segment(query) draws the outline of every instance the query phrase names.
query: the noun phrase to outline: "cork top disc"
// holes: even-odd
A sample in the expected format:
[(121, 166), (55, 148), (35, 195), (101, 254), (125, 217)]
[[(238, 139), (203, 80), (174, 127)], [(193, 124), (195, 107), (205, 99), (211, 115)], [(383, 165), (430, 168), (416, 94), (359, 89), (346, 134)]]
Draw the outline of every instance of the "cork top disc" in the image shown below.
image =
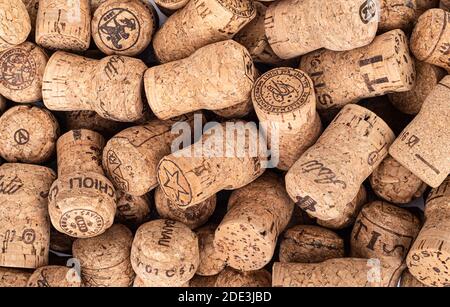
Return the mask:
[[(21, 0), (0, 0), (0, 41), (2, 40), (8, 44), (12, 46), (20, 44), (26, 40), (31, 30), (31, 23), (29, 15), (27, 10), (25, 6)], [(0, 42), (0, 46), (2, 45)]]
[(255, 16), (256, 13), (256, 9), (254, 4), (253, 1), (245, 0), (215, 0), (226, 9), (235, 15), (240, 17), (243, 18), (248, 18), (252, 16)]
[(162, 159), (158, 166), (158, 181), (162, 190), (167, 197), (172, 200), (175, 200), (177, 204), (181, 207), (185, 207), (189, 206), (193, 198), (192, 193), (192, 189), (181, 168), (177, 164), (172, 161), (166, 159)]

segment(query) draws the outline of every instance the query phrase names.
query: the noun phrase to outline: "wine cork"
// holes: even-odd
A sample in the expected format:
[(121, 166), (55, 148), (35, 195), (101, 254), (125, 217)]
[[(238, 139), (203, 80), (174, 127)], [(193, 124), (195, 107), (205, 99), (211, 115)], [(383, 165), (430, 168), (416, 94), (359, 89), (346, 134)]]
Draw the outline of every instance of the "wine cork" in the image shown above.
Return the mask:
[(116, 193), (112, 184), (104, 175), (101, 164), (101, 154), (104, 144), (104, 139), (100, 134), (89, 130), (74, 130), (68, 132), (60, 137), (57, 142), (58, 174), (58, 178), (51, 187), (49, 195), (49, 211), (52, 224), (58, 231), (77, 238), (86, 238), (100, 235), (113, 224), (116, 208)]
[(199, 246), (197, 236), (188, 227), (181, 223), (169, 220), (159, 219), (147, 223), (141, 226), (136, 233), (133, 243), (131, 253), (131, 262), (136, 275), (142, 279), (147, 286), (181, 286), (190, 280), (194, 275), (199, 265)]
[(216, 231), (214, 240), (214, 244), (217, 250), (223, 253), (227, 259), (227, 264), (231, 267), (243, 271), (249, 271), (261, 269), (270, 262), (274, 253), (278, 237), (287, 225), (291, 217), (293, 210), (293, 203), (289, 198), (284, 188), (283, 183), (277, 176), (271, 173), (267, 173), (252, 183), (240, 189), (233, 192), (229, 200), (228, 207), (228, 211)]
[(30, 18), (31, 28), (31, 33), (34, 34), (35, 32), (37, 15), (39, 6), (39, 1), (41, 0), (22, 0), (23, 4), (24, 3), (27, 10), (28, 14)]
[(286, 1), (280, 1), (268, 7), (265, 19), (265, 30), (269, 43), (276, 55), (283, 59), (293, 58), (321, 48), (337, 51), (351, 50), (369, 44), (375, 37), (378, 26), (378, 8), (376, 2), (372, 0), (324, 0), (319, 6), (315, 0), (300, 1), (290, 0)]
[(201, 226), (206, 223), (215, 211), (217, 198), (215, 194), (207, 199), (193, 206), (187, 208), (183, 208), (169, 200), (160, 187), (158, 187), (155, 192), (155, 206), (158, 213), (161, 218), (174, 220), (183, 223), (191, 229), (195, 229)]
[(349, 103), (354, 103), (361, 99), (383, 95), (392, 92), (409, 91), (414, 87), (415, 75), (414, 63), (409, 53), (408, 41), (403, 31), (399, 30), (393, 30), (376, 37), (371, 44), (351, 51), (339, 52), (324, 50), (318, 50), (302, 57), (299, 68), (311, 76), (315, 86), (318, 101), (317, 108), (321, 110), (340, 108)]
[(118, 196), (117, 199), (117, 207), (115, 221), (119, 223), (123, 224), (132, 229), (137, 229), (141, 225), (149, 220), (151, 211), (150, 208), (150, 203), (147, 195), (139, 196), (133, 196), (125, 193), (121, 191), (117, 191)]
[(151, 109), (157, 117), (163, 120), (201, 109), (218, 110), (244, 103), (250, 99), (251, 91), (257, 73), (250, 55), (243, 46), (232, 40), (229, 40), (209, 45), (197, 50), (189, 57), (181, 60), (150, 68), (145, 72), (144, 79), (146, 96)]
[[(138, 276), (136, 276), (133, 283), (133, 287), (152, 287), (152, 285), (150, 284), (146, 284), (144, 280)], [(186, 282), (186, 283), (178, 287), (190, 287), (189, 282)]]
[(110, 120), (104, 118), (99, 115), (93, 111), (69, 111), (63, 113), (65, 127), (67, 131), (74, 130), (84, 129), (96, 131), (104, 136), (111, 136), (117, 133), (125, 128), (123, 123)]
[(253, 111), (253, 105), (251, 99), (233, 106), (218, 110), (212, 110), (212, 112), (221, 117), (227, 119), (237, 119), (242, 118), (246, 116), (251, 112)]
[(40, 0), (36, 23), (36, 43), (46, 48), (54, 50), (79, 51), (84, 51), (88, 49), (90, 44), (91, 34), (90, 24), (91, 20), (90, 5), (89, 0), (73, 0), (69, 1), (63, 0)]
[(30, 17), (22, 0), (0, 0), (0, 51), (4, 50), (22, 43), (26, 40), (31, 31), (31, 24)]
[(387, 156), (382, 162), (377, 169), (376, 168), (370, 177), (370, 183), (376, 195), (383, 199), (396, 204), (408, 204), (414, 199), (420, 197), (424, 192), (427, 186), (425, 183), (390, 156)]
[(263, 269), (254, 271), (244, 272), (239, 271), (231, 268), (227, 268), (218, 275), (216, 280), (215, 287), (229, 287), (233, 288), (242, 287), (270, 287), (271, 283), (271, 275), (267, 270)]
[(343, 218), (346, 214), (348, 204), (356, 197), (361, 185), (388, 154), (388, 149), (394, 138), (394, 134), (384, 121), (374, 113), (358, 105), (351, 104), (344, 107), (325, 131), (313, 147), (307, 150), (288, 172), (286, 176), (286, 188), (292, 200), (296, 201), (299, 206), (309, 214), (324, 221)]
[(252, 99), (256, 113), (260, 121), (266, 124), (263, 131), (272, 138), (272, 136), (278, 139), (278, 148), (272, 148), (272, 154), (277, 153), (279, 157), (279, 161), (277, 168), (287, 171), (300, 157), (306, 150), (316, 142), (322, 131), (322, 127), (320, 118), (316, 111), (316, 98), (313, 83), (309, 76), (299, 70), (286, 67), (272, 69), (264, 74), (256, 81), (252, 91)]
[(90, 2), (90, 10), (92, 15), (93, 15), (99, 6), (105, 2), (109, 0), (89, 0)]
[(450, 12), (440, 9), (430, 9), (420, 16), (414, 28), (411, 38), (411, 50), (414, 55), (419, 61), (423, 61), (443, 68), (450, 72), (450, 60), (448, 56), (450, 41), (450, 33), (448, 25), (450, 18)]
[(155, 0), (155, 3), (162, 12), (166, 15), (171, 15), (176, 11), (184, 7), (189, 1), (190, 0)]
[(442, 79), (425, 101), (420, 112), (408, 126), (403, 131), (391, 146), (389, 150), (390, 155), (401, 164), (427, 184), (433, 187), (438, 187), (445, 179), (450, 172), (450, 156), (448, 155), (450, 146), (450, 130), (448, 126), (450, 119), (450, 102), (448, 98), (450, 91), (450, 76)]
[(29, 278), (31, 275), (31, 273), (27, 271), (23, 270), (7, 268), (4, 268), (0, 267), (0, 287), (25, 287)]
[(279, 261), (287, 263), (295, 262), (306, 263), (319, 263), (329, 259), (340, 258), (344, 258), (344, 240), (332, 231), (318, 226), (302, 225), (297, 225), (287, 230), (284, 234), (280, 246), (279, 257)]
[(57, 252), (69, 255), (72, 253), (72, 247), (73, 243), (76, 239), (65, 234), (59, 232), (53, 227), (51, 227), (50, 234), (50, 250), (54, 252)]
[(215, 287), (216, 281), (218, 277), (218, 275), (210, 276), (205, 276), (195, 275), (189, 282), (189, 287), (199, 288), (202, 287), (211, 288)]
[(416, 0), (380, 0), (380, 18), (378, 27), (378, 31), (383, 32), (397, 29), (401, 29), (407, 31), (411, 29), (416, 17), (416, 12), (418, 8)]
[(446, 0), (441, 0), (439, 6), (441, 8), (447, 11), (449, 11), (450, 9), (450, 1)]
[(41, 267), (34, 271), (30, 277), (27, 283), (27, 287), (81, 287), (81, 279), (76, 270), (67, 267), (61, 266), (53, 266), (47, 266)]
[(59, 125), (55, 117), (48, 110), (26, 105), (22, 105), (12, 107), (0, 117), (0, 155), (9, 162), (40, 163), (46, 162), (54, 153), (59, 132)]
[(450, 202), (450, 177), (447, 178), (440, 187), (433, 189), (427, 199), (425, 211), (426, 221), (410, 251), (407, 258), (407, 263), (410, 273), (421, 282), (428, 286), (439, 286), (441, 287), (450, 285), (449, 269), (450, 249), (450, 210), (449, 206)]
[(218, 274), (225, 269), (227, 263), (227, 259), (225, 255), (217, 249), (214, 245), (214, 239), (215, 235), (216, 225), (209, 225), (196, 230), (199, 242), (200, 262), (196, 272), (197, 275), (206, 276), (213, 276)]
[(403, 273), (401, 277), (400, 283), (400, 287), (416, 288), (423, 287), (428, 287), (419, 281), (406, 269)]
[(49, 168), (27, 164), (7, 163), (0, 166), (0, 201), (1, 205), (0, 210), (0, 240), (3, 244), (0, 250), (0, 266), (23, 268), (36, 268), (47, 264), (48, 260), (50, 233), (50, 225), (48, 217), (47, 201), (47, 197), (51, 184), (55, 178), (54, 172)]
[[(200, 48), (210, 44), (230, 39), (241, 29), (256, 16), (256, 12), (253, 2), (249, 0), (198, 0), (188, 2), (183, 8), (179, 10), (168, 19), (155, 35), (153, 41), (153, 46), (156, 56), (161, 63), (166, 63), (186, 58)], [(219, 61), (223, 58), (218, 54), (214, 59)]]

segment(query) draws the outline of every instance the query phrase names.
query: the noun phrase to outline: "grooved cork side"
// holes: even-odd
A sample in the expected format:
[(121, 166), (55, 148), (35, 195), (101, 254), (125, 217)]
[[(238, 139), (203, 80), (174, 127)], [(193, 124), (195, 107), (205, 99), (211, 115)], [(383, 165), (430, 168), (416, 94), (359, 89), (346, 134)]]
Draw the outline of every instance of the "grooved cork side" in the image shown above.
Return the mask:
[(26, 40), (31, 31), (31, 24), (30, 17), (24, 4), (21, 0), (0, 0), (0, 52), (6, 49), (22, 43)]

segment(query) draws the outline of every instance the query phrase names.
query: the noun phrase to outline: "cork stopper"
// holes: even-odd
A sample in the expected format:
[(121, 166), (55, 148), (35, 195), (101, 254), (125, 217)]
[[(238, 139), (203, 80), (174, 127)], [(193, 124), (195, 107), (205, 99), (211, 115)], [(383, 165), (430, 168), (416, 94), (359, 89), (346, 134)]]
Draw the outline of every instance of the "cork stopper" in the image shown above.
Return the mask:
[(131, 253), (131, 260), (133, 268), (137, 276), (144, 280), (145, 284), (149, 286), (181, 286), (190, 280), (194, 275), (199, 265), (199, 247), (197, 235), (183, 224), (175, 221), (159, 219), (147, 223), (141, 226), (136, 233), (133, 243)]
[(48, 49), (56, 50), (77, 51), (84, 51), (88, 49), (90, 44), (91, 34), (90, 24), (91, 20), (90, 7), (89, 0), (74, 0), (70, 1), (62, 0), (40, 0), (36, 23), (36, 43)]
[(43, 80), (43, 101), (47, 108), (54, 111), (75, 111), (90, 110), (107, 119), (124, 122), (132, 122), (140, 119), (143, 115), (143, 105), (141, 95), (143, 88), (142, 79), (146, 66), (141, 60), (117, 55), (105, 57), (99, 61), (60, 51), (56, 51), (51, 57), (45, 70)]
[(299, 206), (309, 214), (324, 221), (343, 218), (347, 213), (347, 206), (356, 196), (362, 184), (387, 155), (389, 146), (394, 141), (394, 134), (384, 121), (374, 113), (358, 105), (351, 104), (344, 107), (314, 145), (304, 153), (301, 157), (292, 167), (286, 175), (286, 188), (292, 200), (296, 201)]
[(31, 26), (31, 33), (32, 35), (35, 33), (37, 14), (38, 14), (39, 2), (41, 0), (22, 0), (23, 4), (24, 3), (30, 18)]
[(113, 224), (116, 208), (116, 193), (112, 184), (104, 175), (101, 164), (101, 154), (104, 144), (104, 139), (100, 134), (89, 130), (74, 130), (68, 132), (60, 137), (57, 142), (58, 174), (58, 178), (52, 185), (49, 196), (49, 211), (52, 224), (58, 231), (77, 238), (86, 238), (100, 235)]
[(448, 153), (450, 146), (450, 131), (448, 127), (450, 120), (450, 102), (448, 98), (450, 91), (450, 76), (442, 79), (425, 101), (420, 112), (408, 126), (403, 131), (395, 141), (389, 150), (391, 156), (423, 181), (432, 187), (438, 187), (445, 179), (450, 172), (450, 162)]
[[(143, 279), (138, 276), (136, 276), (133, 283), (133, 287), (155, 287), (150, 284), (147, 284)], [(181, 287), (190, 287), (189, 282), (186, 282), (185, 284), (178, 286)]]
[(215, 287), (226, 287), (230, 288), (247, 287), (270, 287), (271, 283), (271, 274), (267, 270), (263, 269), (254, 271), (244, 272), (239, 271), (228, 267), (224, 270), (218, 275), (216, 280)]
[(55, 266), (47, 266), (41, 267), (34, 271), (30, 277), (27, 283), (27, 287), (81, 287), (81, 279), (76, 270), (72, 268), (61, 266)]
[(91, 130), (95, 131), (105, 136), (111, 136), (124, 129), (124, 124), (122, 123), (106, 119), (102, 117), (93, 111), (69, 111), (64, 113), (64, 121), (65, 127), (67, 131), (74, 130), (84, 129)]
[(417, 10), (418, 9), (417, 0), (380, 0), (380, 18), (378, 27), (378, 31), (384, 32), (397, 29), (401, 29), (407, 31), (411, 29), (416, 18)]
[(222, 253), (228, 258), (227, 263), (230, 267), (243, 271), (249, 271), (261, 269), (270, 262), (274, 253), (278, 237), (287, 225), (291, 217), (293, 210), (293, 204), (286, 192), (284, 188), (283, 183), (277, 176), (271, 173), (267, 173), (252, 183), (240, 189), (233, 192), (229, 200), (228, 207), (228, 211), (216, 231), (214, 240), (214, 244), (217, 250)]
[(147, 195), (139, 196), (133, 196), (125, 193), (121, 191), (117, 191), (117, 207), (115, 219), (117, 223), (125, 224), (127, 226), (131, 229), (136, 229), (145, 222), (147, 222), (150, 218), (151, 209), (150, 208), (150, 202)]
[(23, 270), (7, 268), (4, 268), (0, 267), (0, 287), (25, 287), (29, 278), (31, 275), (31, 273), (27, 271)]
[(245, 117), (253, 111), (253, 104), (251, 100), (252, 99), (250, 99), (246, 101), (233, 106), (218, 110), (212, 110), (212, 112), (221, 117), (227, 119), (237, 119)]
[(216, 281), (218, 277), (218, 275), (210, 276), (205, 276), (195, 275), (189, 282), (189, 287), (199, 288), (203, 287), (207, 288), (211, 288), (215, 287)]
[(11, 163), (7, 163), (0, 166), (0, 203), (2, 204), (0, 208), (0, 239), (3, 243), (0, 253), (0, 266), (8, 267), (27, 268), (35, 268), (48, 264), (48, 259), (50, 236), (50, 225), (48, 217), (47, 201), (47, 197), (51, 184), (55, 178), (54, 172), (50, 169), (45, 167), (27, 164)]
[(201, 228), (195, 231), (198, 237), (199, 241), (200, 261), (196, 274), (203, 276), (213, 276), (219, 274), (226, 266), (226, 256), (214, 246), (214, 241), (215, 235), (216, 225), (209, 225)]
[(250, 55), (245, 47), (234, 41), (228, 40), (208, 45), (199, 49), (187, 58), (150, 68), (145, 72), (144, 79), (146, 96), (151, 109), (157, 117), (163, 120), (201, 109), (218, 110), (244, 103), (250, 99), (251, 91), (257, 73)]
[(31, 31), (31, 26), (30, 17), (22, 0), (0, 0), (0, 51), (1, 51), (22, 43), (26, 40)]
[(184, 7), (189, 1), (190, 0), (155, 0), (154, 2), (163, 13), (168, 16), (173, 14), (176, 11)]
[(105, 2), (109, 0), (89, 0), (90, 4), (90, 10), (92, 15), (93, 15), (99, 6)]
[(56, 143), (59, 133), (59, 125), (55, 117), (48, 110), (26, 105), (12, 107), (0, 117), (0, 155), (9, 162), (40, 163), (45, 162), (55, 153)]
[(424, 287), (428, 287), (422, 283), (415, 278), (409, 271), (407, 268), (403, 273), (401, 277), (400, 283), (400, 287), (415, 288)]
[[(371, 44), (351, 51), (339, 52), (324, 50), (318, 50), (302, 57), (299, 68), (312, 77), (316, 91), (319, 111), (340, 108), (349, 103), (354, 103), (361, 99), (383, 95), (387, 93), (409, 91), (414, 87), (415, 75), (414, 63), (409, 53), (408, 39), (402, 30), (393, 30), (376, 37)], [(340, 26), (343, 30), (347, 28)]]

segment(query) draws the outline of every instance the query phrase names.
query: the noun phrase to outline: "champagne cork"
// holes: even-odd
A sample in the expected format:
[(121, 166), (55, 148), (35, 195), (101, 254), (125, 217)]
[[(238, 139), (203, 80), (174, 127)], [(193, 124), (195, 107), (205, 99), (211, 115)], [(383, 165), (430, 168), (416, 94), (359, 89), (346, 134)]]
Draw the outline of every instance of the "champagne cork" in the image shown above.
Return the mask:
[(89, 0), (90, 2), (90, 10), (92, 15), (93, 15), (99, 6), (105, 2), (109, 0)]
[(22, 0), (23, 4), (24, 3), (30, 18), (31, 26), (31, 30), (32, 36), (35, 32), (36, 22), (39, 5), (39, 1), (41, 0)]
[(29, 278), (31, 275), (31, 273), (27, 271), (23, 270), (7, 268), (4, 268), (0, 267), (0, 287), (25, 287)]
[(263, 269), (254, 271), (244, 272), (239, 271), (231, 268), (227, 268), (218, 275), (216, 280), (215, 287), (229, 287), (233, 288), (244, 287), (270, 287), (271, 283), (271, 274), (267, 270)]
[(189, 1), (190, 0), (154, 0), (155, 3), (162, 12), (166, 15), (171, 15), (176, 11), (184, 7)]
[(64, 113), (64, 121), (65, 127), (67, 131), (74, 130), (84, 129), (91, 130), (95, 131), (105, 136), (111, 136), (117, 133), (125, 128), (123, 123), (118, 122), (106, 119), (102, 117), (93, 111), (69, 111)]
[(284, 234), (280, 246), (279, 257), (279, 261), (287, 263), (295, 262), (306, 263), (319, 263), (329, 259), (340, 258), (344, 258), (344, 240), (332, 231), (318, 226), (302, 225), (297, 225), (287, 230)]
[(51, 184), (55, 178), (54, 172), (49, 168), (27, 164), (7, 163), (0, 166), (0, 203), (2, 204), (0, 208), (0, 240), (2, 244), (0, 251), (0, 266), (8, 267), (27, 268), (35, 268), (48, 264), (48, 259), (50, 236), (50, 225), (48, 217), (47, 201), (47, 197)]
[(36, 23), (36, 43), (46, 48), (54, 50), (79, 51), (84, 51), (88, 49), (90, 44), (91, 34), (90, 21), (91, 23), (90, 5), (89, 0), (40, 0)]
[(400, 283), (400, 287), (416, 288), (423, 287), (428, 287), (419, 281), (406, 269), (403, 273), (401, 277)]
[(420, 112), (408, 126), (403, 131), (391, 146), (389, 152), (392, 157), (431, 187), (438, 187), (445, 179), (450, 172), (450, 158), (449, 154), (450, 142), (450, 131), (448, 124), (450, 121), (450, 101), (448, 98), (450, 91), (450, 76), (442, 79), (425, 101)]
[[(249, 0), (197, 0), (188, 2), (183, 8), (179, 10), (169, 18), (155, 35), (153, 41), (153, 46), (156, 56), (161, 63), (166, 63), (186, 58), (200, 48), (210, 44), (230, 39), (241, 29), (256, 16), (256, 12), (253, 2)], [(218, 54), (214, 58), (215, 62), (223, 58)]]
[(229, 40), (209, 45), (197, 50), (189, 57), (181, 60), (150, 68), (145, 72), (144, 79), (146, 96), (151, 109), (157, 117), (163, 120), (201, 109), (218, 110), (244, 103), (250, 99), (251, 91), (257, 73), (250, 55), (243, 46), (232, 40)]
[(319, 6), (315, 0), (299, 1), (290, 0), (286, 1), (280, 1), (268, 7), (265, 17), (265, 30), (269, 43), (276, 55), (283, 59), (293, 58), (321, 48), (337, 51), (351, 50), (369, 44), (375, 37), (378, 26), (378, 8), (376, 2), (372, 0), (323, 0)]
[(136, 229), (145, 222), (149, 221), (151, 212), (150, 207), (150, 203), (147, 195), (139, 196), (133, 196), (125, 193), (121, 191), (117, 191), (118, 196), (117, 199), (117, 207), (115, 221), (118, 223), (124, 224), (132, 229)]
[(448, 0), (441, 0), (439, 6), (441, 8), (447, 11), (449, 11), (450, 9), (450, 1)]
[(0, 0), (0, 51), (4, 50), (22, 43), (26, 40), (31, 31), (31, 26), (30, 17), (22, 0)]
[(272, 148), (272, 155), (278, 151), (279, 161), (277, 168), (287, 171), (300, 157), (306, 150), (316, 142), (322, 131), (322, 127), (320, 118), (316, 111), (316, 98), (313, 83), (309, 76), (299, 70), (286, 67), (271, 70), (264, 74), (256, 81), (252, 91), (252, 99), (256, 113), (260, 121), (266, 123), (264, 132), (272, 138), (273, 133), (278, 140), (278, 148)]
[(68, 267), (60, 266), (46, 266), (38, 268), (30, 277), (27, 283), (27, 287), (81, 287), (81, 279), (76, 270)]
[(20, 103), (28, 103), (40, 101), (42, 97), (42, 86), (44, 70), (46, 66), (48, 58), (44, 50), (34, 44), (29, 42), (24, 43), (10, 48), (0, 53), (0, 94), (13, 101)]
[(418, 8), (416, 0), (380, 0), (380, 19), (378, 27), (378, 31), (384, 32), (397, 29), (401, 29), (407, 31), (411, 29), (416, 17), (416, 12)]
[(421, 180), (407, 169), (390, 156), (387, 156), (382, 162), (377, 169), (376, 168), (370, 177), (370, 183), (376, 195), (383, 199), (396, 204), (408, 204), (414, 199), (420, 197), (428, 186)]
[(307, 150), (288, 172), (286, 176), (286, 188), (292, 200), (296, 201), (298, 205), (310, 215), (324, 221), (344, 218), (347, 213), (347, 205), (356, 197), (361, 185), (388, 154), (388, 149), (394, 138), (394, 134), (384, 121), (374, 113), (358, 105), (351, 104), (344, 107), (325, 131), (313, 147)]
[(48, 109), (56, 111), (73, 111), (90, 110), (107, 119), (124, 122), (132, 122), (140, 119), (143, 115), (143, 105), (141, 95), (143, 89), (142, 78), (146, 66), (141, 60), (117, 55), (105, 57), (101, 60), (94, 60), (59, 51), (52, 55), (45, 70), (43, 82), (43, 101)]
[(50, 234), (50, 250), (54, 252), (57, 252), (69, 255), (72, 253), (72, 247), (73, 243), (76, 239), (65, 234), (61, 233), (54, 229), (54, 227), (51, 227)]
[(155, 206), (158, 213), (161, 218), (174, 220), (183, 223), (191, 229), (195, 229), (201, 226), (206, 223), (215, 211), (217, 198), (215, 194), (207, 199), (193, 206), (187, 208), (183, 208), (169, 200), (160, 187), (158, 187), (155, 192)]
[(133, 243), (131, 253), (131, 260), (133, 268), (137, 276), (141, 278), (147, 286), (156, 286), (160, 287), (179, 286), (183, 285), (193, 277), (199, 265), (199, 246), (197, 236), (188, 227), (181, 223), (171, 220), (159, 219), (147, 223), (141, 226), (136, 233)]
[(450, 59), (448, 55), (450, 43), (450, 33), (448, 25), (450, 18), (450, 12), (440, 9), (430, 9), (420, 16), (414, 28), (411, 38), (411, 50), (414, 55), (419, 61), (423, 61), (443, 68), (450, 72)]
[(215, 287), (216, 281), (218, 277), (218, 275), (210, 276), (205, 276), (195, 275), (189, 282), (189, 287), (200, 288), (200, 287), (211, 288)]
[(253, 111), (253, 105), (251, 99), (233, 106), (218, 110), (212, 110), (212, 112), (221, 117), (227, 119), (237, 119), (242, 118), (246, 116), (251, 112)]
[(101, 154), (104, 144), (104, 139), (100, 134), (89, 130), (74, 130), (68, 132), (60, 137), (57, 142), (58, 174), (58, 179), (53, 183), (49, 195), (49, 211), (52, 224), (58, 231), (77, 238), (86, 238), (100, 235), (113, 224), (116, 208), (116, 193), (112, 184), (104, 175), (101, 163)]
[(410, 273), (422, 283), (428, 286), (439, 286), (441, 287), (450, 285), (449, 263), (450, 255), (450, 210), (449, 206), (450, 202), (450, 176), (443, 183), (443, 184), (431, 192), (427, 199), (425, 213), (426, 220), (424, 225), (412, 247), (407, 258), (407, 263)]
[[(152, 285), (150, 284), (146, 284), (144, 280), (137, 276), (136, 276), (133, 283), (133, 287), (152, 287)], [(186, 282), (186, 283), (180, 286), (181, 287), (190, 287), (189, 282)]]
[(387, 93), (409, 91), (414, 87), (415, 75), (414, 63), (409, 53), (408, 41), (403, 31), (399, 30), (393, 30), (376, 37), (371, 44), (351, 51), (339, 52), (324, 50), (319, 50), (302, 57), (299, 68), (309, 74), (314, 82), (316, 91), (319, 111), (340, 108), (347, 104), (356, 102), (361, 99), (383, 95)]
[(0, 117), (0, 155), (9, 162), (40, 163), (46, 162), (54, 153), (59, 132), (59, 125), (55, 117), (48, 110), (26, 105), (19, 105), (11, 108)]
[(227, 263), (230, 267), (243, 271), (249, 271), (261, 269), (270, 262), (274, 253), (278, 237), (287, 225), (291, 217), (293, 210), (293, 204), (286, 192), (284, 188), (283, 183), (277, 176), (271, 173), (267, 173), (252, 183), (240, 189), (233, 192), (229, 200), (228, 207), (228, 211), (216, 231), (214, 240), (214, 244), (217, 250), (222, 253), (228, 258)]
[(199, 240), (200, 262), (196, 272), (197, 275), (206, 276), (213, 276), (218, 274), (225, 269), (227, 260), (225, 255), (217, 249), (214, 245), (214, 239), (215, 235), (216, 225), (209, 225), (196, 230), (197, 235)]

